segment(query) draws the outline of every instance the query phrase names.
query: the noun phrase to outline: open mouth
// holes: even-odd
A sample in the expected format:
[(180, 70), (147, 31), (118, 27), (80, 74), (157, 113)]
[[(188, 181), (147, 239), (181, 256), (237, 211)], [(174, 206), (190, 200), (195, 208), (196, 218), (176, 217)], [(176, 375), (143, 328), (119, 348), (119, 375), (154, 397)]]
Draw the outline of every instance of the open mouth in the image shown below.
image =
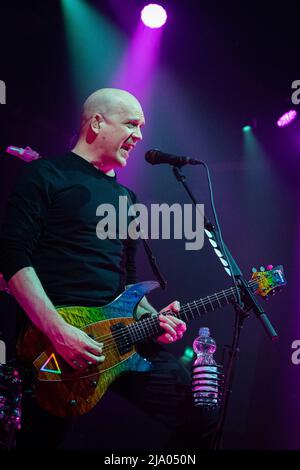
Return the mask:
[(126, 155), (127, 158), (130, 151), (131, 151), (134, 146), (129, 144), (123, 144), (121, 148), (121, 150), (123, 150)]
[(123, 144), (121, 148), (127, 151), (128, 151), (132, 150), (133, 146), (134, 145), (127, 144)]

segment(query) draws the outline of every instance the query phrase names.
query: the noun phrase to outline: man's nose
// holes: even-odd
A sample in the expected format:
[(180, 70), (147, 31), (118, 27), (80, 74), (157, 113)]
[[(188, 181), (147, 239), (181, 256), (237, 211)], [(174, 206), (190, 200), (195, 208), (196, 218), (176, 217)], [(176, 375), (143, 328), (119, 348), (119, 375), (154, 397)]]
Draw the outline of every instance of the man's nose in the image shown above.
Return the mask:
[(138, 126), (134, 131), (133, 136), (136, 140), (142, 140), (143, 138), (141, 130)]

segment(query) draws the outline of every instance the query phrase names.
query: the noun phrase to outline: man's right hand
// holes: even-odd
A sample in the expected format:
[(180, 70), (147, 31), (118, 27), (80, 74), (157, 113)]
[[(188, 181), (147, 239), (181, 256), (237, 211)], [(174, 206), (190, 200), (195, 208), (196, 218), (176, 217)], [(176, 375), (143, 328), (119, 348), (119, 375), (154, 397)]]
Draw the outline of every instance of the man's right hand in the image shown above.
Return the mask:
[(75, 369), (79, 369), (86, 368), (90, 365), (96, 365), (102, 363), (106, 357), (102, 353), (103, 343), (98, 343), (81, 330), (67, 323), (65, 325), (61, 325), (47, 334), (55, 349), (70, 366)]
[(12, 293), (18, 302), (27, 314), (31, 321), (49, 338), (56, 350), (69, 365), (75, 369), (87, 368), (89, 365), (102, 363), (106, 357), (102, 354), (103, 344), (97, 342), (91, 338), (83, 331), (69, 324), (59, 315), (51, 301), (48, 297), (35, 271), (32, 267), (28, 266), (19, 270), (9, 281), (8, 285)]

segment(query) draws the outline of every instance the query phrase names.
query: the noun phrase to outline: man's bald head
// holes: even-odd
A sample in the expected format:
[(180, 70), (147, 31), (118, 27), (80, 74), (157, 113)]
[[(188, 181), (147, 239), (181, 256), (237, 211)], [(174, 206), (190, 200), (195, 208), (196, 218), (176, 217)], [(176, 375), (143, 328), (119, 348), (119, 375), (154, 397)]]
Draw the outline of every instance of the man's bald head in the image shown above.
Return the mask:
[(125, 108), (132, 107), (136, 109), (142, 110), (141, 106), (138, 100), (130, 93), (124, 90), (112, 88), (104, 88), (96, 91), (89, 96), (84, 103), (82, 111), (81, 122), (81, 130), (94, 113), (98, 113), (104, 116), (108, 116), (117, 113), (121, 111)]
[(125, 166), (130, 153), (135, 146), (142, 138), (142, 133), (141, 129), (145, 123), (143, 111), (139, 102), (133, 95), (126, 91), (112, 88), (105, 88), (96, 91), (88, 97), (83, 106), (81, 121), (81, 126), (79, 138), (73, 150), (75, 152), (92, 162), (106, 172), (110, 171), (115, 168)]

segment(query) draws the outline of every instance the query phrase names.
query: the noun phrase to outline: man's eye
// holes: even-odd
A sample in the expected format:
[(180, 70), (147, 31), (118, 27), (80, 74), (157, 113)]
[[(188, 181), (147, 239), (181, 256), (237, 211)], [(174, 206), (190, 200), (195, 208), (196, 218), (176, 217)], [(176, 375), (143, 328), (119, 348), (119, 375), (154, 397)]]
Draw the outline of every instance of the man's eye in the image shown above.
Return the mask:
[(136, 124), (131, 122), (126, 124), (128, 125), (126, 126), (131, 127), (136, 127)]

